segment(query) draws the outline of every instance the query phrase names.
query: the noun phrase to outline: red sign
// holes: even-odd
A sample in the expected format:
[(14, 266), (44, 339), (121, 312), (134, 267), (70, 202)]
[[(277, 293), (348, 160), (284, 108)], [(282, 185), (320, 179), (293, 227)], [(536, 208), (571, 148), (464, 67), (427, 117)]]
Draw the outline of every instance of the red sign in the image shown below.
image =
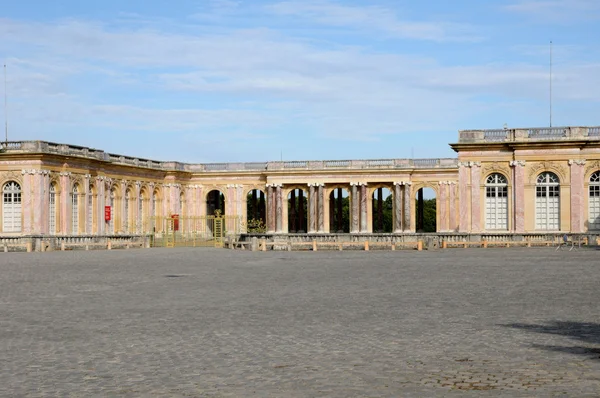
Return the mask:
[(111, 206), (105, 206), (105, 210), (104, 215), (105, 221), (107, 222), (111, 220)]
[(174, 221), (173, 225), (173, 229), (174, 231), (178, 231), (179, 229), (179, 215), (177, 214), (173, 214), (172, 217)]

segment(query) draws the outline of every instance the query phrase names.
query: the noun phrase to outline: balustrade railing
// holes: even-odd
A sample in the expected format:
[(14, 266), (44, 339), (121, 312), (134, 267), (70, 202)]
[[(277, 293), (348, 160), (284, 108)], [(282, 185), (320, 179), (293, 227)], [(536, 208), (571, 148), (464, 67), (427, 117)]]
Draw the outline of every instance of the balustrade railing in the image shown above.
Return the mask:
[(413, 166), (416, 168), (427, 168), (439, 166), (440, 162), (440, 159), (414, 159), (413, 162)]
[(518, 129), (500, 129), (478, 130), (461, 130), (459, 133), (459, 143), (500, 142), (514, 142), (549, 140), (584, 140), (590, 138), (600, 137), (600, 126), (595, 126), (591, 127), (551, 127)]
[(484, 133), (484, 139), (488, 141), (504, 141), (508, 139), (509, 137), (509, 130), (499, 129), (497, 130), (485, 130)]
[(551, 139), (562, 138), (567, 137), (567, 129), (562, 127), (554, 127), (550, 128), (540, 128), (528, 129), (528, 137), (534, 139)]
[(366, 166), (369, 167), (373, 167), (377, 168), (382, 167), (394, 167), (394, 160), (392, 159), (375, 159), (371, 160), (367, 160)]
[(346, 168), (350, 166), (352, 161), (348, 160), (329, 160), (324, 162), (324, 166), (327, 168)]
[(384, 168), (395, 169), (428, 168), (452, 168), (457, 166), (457, 159), (374, 159), (340, 160), (264, 162), (188, 164), (168, 161), (164, 162), (109, 153), (97, 149), (40, 141), (21, 141), (17, 142), (0, 143), (3, 152), (13, 151), (17, 152), (46, 153), (65, 155), (87, 158), (91, 158), (108, 162), (160, 170), (173, 170), (191, 172), (204, 172), (278, 170), (292, 169), (322, 170), (338, 168), (343, 169), (380, 169)]
[(308, 162), (306, 161), (285, 161), (283, 164), (286, 169), (306, 168), (308, 167)]

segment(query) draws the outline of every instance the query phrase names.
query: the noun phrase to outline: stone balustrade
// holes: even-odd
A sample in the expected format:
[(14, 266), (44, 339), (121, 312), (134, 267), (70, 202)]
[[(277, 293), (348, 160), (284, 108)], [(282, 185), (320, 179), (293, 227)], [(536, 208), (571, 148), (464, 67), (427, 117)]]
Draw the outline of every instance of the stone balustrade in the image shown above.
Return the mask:
[(500, 142), (528, 142), (544, 140), (554, 141), (571, 140), (595, 140), (600, 139), (600, 127), (552, 127), (538, 128), (516, 129), (497, 129), (475, 130), (463, 130), (459, 131), (459, 143), (470, 143), (487, 142), (491, 143)]
[(101, 150), (78, 146), (39, 141), (19, 141), (0, 144), (1, 152), (10, 154), (31, 153), (54, 154), (99, 160), (111, 163), (128, 165), (136, 167), (169, 171), (202, 172), (208, 173), (213, 172), (256, 171), (266, 170), (270, 171), (297, 170), (323, 170), (340, 169), (349, 170), (372, 169), (398, 169), (433, 168), (452, 169), (458, 167), (457, 159), (453, 158), (429, 159), (381, 159), (302, 161), (284, 161), (262, 162), (188, 164), (180, 162), (157, 161), (108, 153)]

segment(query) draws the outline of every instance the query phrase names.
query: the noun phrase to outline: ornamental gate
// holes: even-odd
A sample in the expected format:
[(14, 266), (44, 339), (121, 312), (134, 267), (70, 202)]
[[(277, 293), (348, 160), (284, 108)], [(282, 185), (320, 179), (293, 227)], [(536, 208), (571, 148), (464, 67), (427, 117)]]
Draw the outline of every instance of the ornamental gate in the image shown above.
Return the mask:
[(151, 240), (151, 247), (223, 247), (225, 236), (232, 235), (239, 235), (241, 231), (241, 219), (237, 216), (225, 216), (181, 217), (177, 215), (169, 217), (155, 217), (151, 218), (151, 225), (152, 229)]

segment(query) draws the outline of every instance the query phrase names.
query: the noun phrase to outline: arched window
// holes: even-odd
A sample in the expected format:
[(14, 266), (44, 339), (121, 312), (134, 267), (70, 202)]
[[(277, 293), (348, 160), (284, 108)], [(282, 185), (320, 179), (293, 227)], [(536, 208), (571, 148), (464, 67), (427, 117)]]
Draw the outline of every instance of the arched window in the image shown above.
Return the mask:
[(16, 181), (8, 181), (3, 188), (3, 206), (2, 210), (3, 228), (3, 232), (21, 232), (21, 216), (22, 212), (21, 199), (21, 187)]
[(56, 184), (52, 183), (49, 190), (49, 207), (48, 212), (49, 220), (48, 218), (49, 224), (49, 234), (53, 235), (57, 233), (56, 224), (57, 203), (56, 198), (57, 198), (56, 191)]
[(485, 186), (486, 192), (486, 210), (486, 230), (508, 230), (508, 185), (506, 177), (503, 175), (495, 172), (487, 177)]
[(72, 192), (72, 234), (79, 234), (79, 188), (78, 184), (74, 184)]
[(544, 172), (538, 176), (536, 184), (536, 229), (543, 230), (560, 230), (560, 183), (556, 174), (549, 172)]
[(589, 188), (588, 221), (588, 230), (600, 230), (600, 171), (596, 171), (591, 175), (590, 180)]

